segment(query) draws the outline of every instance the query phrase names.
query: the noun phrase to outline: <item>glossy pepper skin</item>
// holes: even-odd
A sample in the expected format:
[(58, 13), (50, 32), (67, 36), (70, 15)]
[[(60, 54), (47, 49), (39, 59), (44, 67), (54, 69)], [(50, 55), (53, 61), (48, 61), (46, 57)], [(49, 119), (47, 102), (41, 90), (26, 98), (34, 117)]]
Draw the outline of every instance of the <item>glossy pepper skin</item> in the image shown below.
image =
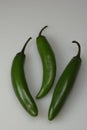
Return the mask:
[(56, 73), (56, 63), (54, 54), (52, 49), (45, 36), (41, 35), (42, 31), (46, 28), (48, 27), (46, 26), (43, 28), (42, 29), (39, 34), (39, 35), (36, 40), (37, 42), (37, 47), (42, 61), (43, 69), (43, 78), (41, 87), (36, 97), (38, 99), (42, 98), (43, 97), (48, 93), (52, 86), (53, 85)]
[(81, 64), (80, 51), (80, 44), (76, 41), (74, 41), (72, 42), (77, 44), (79, 49), (78, 50), (78, 54), (74, 57), (73, 57), (66, 67), (59, 80), (56, 86), (53, 94), (51, 103), (49, 108), (48, 117), (49, 120), (52, 120), (56, 117), (64, 103), (72, 87), (77, 75), (79, 69)]
[(17, 53), (15, 57), (14, 58), (12, 65), (11, 72), (11, 77), (14, 90), (17, 97), (20, 102), (24, 108), (29, 114), (33, 116), (37, 116), (38, 112), (37, 107), (29, 91), (25, 77), (24, 71), (24, 67), (25, 57), (24, 51), (27, 44), (31, 38), (31, 36), (26, 42), (21, 52)]

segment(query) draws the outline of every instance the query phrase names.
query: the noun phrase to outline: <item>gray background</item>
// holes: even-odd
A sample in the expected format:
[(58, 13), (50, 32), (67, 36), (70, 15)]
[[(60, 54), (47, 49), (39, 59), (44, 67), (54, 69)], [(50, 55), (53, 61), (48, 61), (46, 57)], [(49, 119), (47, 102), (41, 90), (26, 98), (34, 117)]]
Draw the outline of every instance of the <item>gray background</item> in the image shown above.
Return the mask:
[[(87, 0), (0, 0), (0, 130), (30, 130), (28, 129), (35, 130), (33, 129), (42, 130), (46, 129), (53, 130), (78, 130), (87, 129), (87, 71)], [(26, 77), (31, 93), (35, 100), (35, 97), (41, 85), (42, 79), (42, 64), (37, 50), (36, 43), (36, 38), (41, 28), (46, 25), (48, 25), (48, 27), (43, 33), (49, 41), (54, 51), (57, 62), (57, 75), (53, 87), (47, 96), (40, 100), (36, 101), (39, 110), (39, 115), (35, 118), (34, 118), (27, 114), (18, 101), (14, 93), (11, 82), (11, 78), (10, 74), (12, 61), (16, 53), (19, 52), (27, 38), (31, 36), (33, 38), (28, 45), (25, 52), (26, 54), (25, 71)], [(52, 122), (48, 121), (48, 110), (54, 88), (56, 83), (65, 67), (70, 60), (77, 52), (77, 46), (71, 43), (73, 39), (80, 42), (82, 49), (81, 51), (82, 63), (80, 70), (75, 83), (71, 92), (64, 106), (57, 117)]]

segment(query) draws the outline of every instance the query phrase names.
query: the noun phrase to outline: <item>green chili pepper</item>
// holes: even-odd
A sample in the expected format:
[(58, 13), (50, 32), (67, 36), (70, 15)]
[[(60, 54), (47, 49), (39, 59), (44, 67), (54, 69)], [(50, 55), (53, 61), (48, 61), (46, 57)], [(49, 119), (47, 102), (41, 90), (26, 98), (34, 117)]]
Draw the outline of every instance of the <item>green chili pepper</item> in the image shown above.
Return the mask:
[(81, 50), (80, 44), (76, 41), (71, 42), (74, 43), (76, 43), (78, 46), (78, 54), (71, 59), (71, 60), (65, 69), (60, 78), (59, 81), (58, 81), (53, 94), (51, 103), (49, 108), (48, 117), (49, 120), (53, 120), (60, 110), (64, 103), (71, 89), (76, 78), (77, 73), (81, 64), (80, 52)]
[(47, 94), (51, 88), (53, 84), (55, 78), (56, 72), (56, 63), (54, 54), (52, 49), (45, 36), (41, 35), (42, 31), (46, 28), (48, 27), (46, 26), (44, 27), (43, 27), (39, 34), (39, 35), (36, 40), (37, 42), (37, 47), (42, 61), (43, 67), (43, 79), (41, 88), (36, 97), (37, 99), (41, 98)]
[(25, 57), (24, 51), (27, 44), (31, 38), (31, 36), (26, 42), (21, 52), (17, 53), (15, 57), (14, 58), (12, 65), (11, 72), (11, 77), (14, 90), (17, 97), (24, 108), (29, 114), (33, 116), (37, 116), (38, 112), (37, 107), (29, 91), (25, 77), (24, 71), (24, 67)]

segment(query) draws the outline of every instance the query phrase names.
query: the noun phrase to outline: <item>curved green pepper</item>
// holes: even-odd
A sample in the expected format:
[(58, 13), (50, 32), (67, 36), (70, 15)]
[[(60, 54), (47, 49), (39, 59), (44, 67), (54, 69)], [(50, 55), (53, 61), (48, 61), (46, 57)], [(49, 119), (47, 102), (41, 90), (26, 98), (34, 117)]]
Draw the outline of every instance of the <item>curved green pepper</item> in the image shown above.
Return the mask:
[(56, 73), (56, 63), (54, 54), (52, 49), (47, 40), (45, 36), (41, 35), (42, 31), (46, 28), (48, 27), (46, 26), (43, 28), (42, 29), (39, 34), (39, 35), (36, 40), (37, 42), (37, 47), (42, 61), (43, 67), (43, 79), (42, 83), (41, 88), (38, 93), (36, 97), (37, 99), (41, 98), (47, 94), (51, 88), (54, 82), (55, 77)]
[(77, 44), (79, 49), (78, 50), (78, 54), (74, 57), (73, 57), (65, 69), (60, 78), (59, 81), (58, 81), (53, 94), (51, 103), (49, 108), (48, 117), (49, 120), (53, 120), (60, 110), (64, 103), (71, 89), (76, 78), (77, 73), (81, 64), (80, 51), (81, 48), (79, 43), (76, 41), (74, 41), (72, 42)]
[(14, 58), (12, 65), (11, 72), (11, 77), (14, 90), (17, 97), (24, 108), (29, 114), (33, 116), (37, 116), (38, 112), (37, 107), (29, 91), (25, 77), (24, 71), (24, 67), (25, 57), (24, 51), (27, 44), (31, 38), (31, 36), (26, 42), (21, 52), (17, 53), (15, 57)]

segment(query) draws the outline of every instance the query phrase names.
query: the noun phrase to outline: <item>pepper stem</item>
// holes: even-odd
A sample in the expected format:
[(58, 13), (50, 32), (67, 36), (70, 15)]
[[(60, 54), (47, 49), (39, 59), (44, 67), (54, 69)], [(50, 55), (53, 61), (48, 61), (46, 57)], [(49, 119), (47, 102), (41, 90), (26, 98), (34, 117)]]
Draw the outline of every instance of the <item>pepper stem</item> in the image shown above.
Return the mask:
[(33, 37), (29, 37), (27, 41), (25, 43), (21, 51), (23, 53), (24, 53), (26, 46), (28, 43), (32, 38)]
[(80, 46), (79, 42), (75, 41), (72, 41), (72, 43), (76, 43), (78, 47), (78, 51), (77, 56), (80, 57), (81, 50), (81, 46)]
[(45, 28), (49, 27), (48, 26), (44, 26), (39, 33), (39, 36), (41, 36), (41, 34)]

